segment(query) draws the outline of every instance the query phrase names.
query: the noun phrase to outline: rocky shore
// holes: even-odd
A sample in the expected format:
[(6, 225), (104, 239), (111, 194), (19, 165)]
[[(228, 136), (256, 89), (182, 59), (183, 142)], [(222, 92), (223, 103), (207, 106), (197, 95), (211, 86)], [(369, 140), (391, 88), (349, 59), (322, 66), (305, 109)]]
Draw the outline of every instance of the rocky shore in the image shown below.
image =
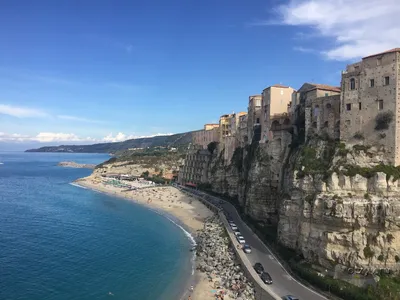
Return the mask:
[(226, 296), (222, 299), (250, 300), (255, 299), (253, 285), (246, 277), (239, 264), (236, 259), (234, 250), (230, 244), (229, 239), (222, 223), (216, 215), (206, 219), (204, 223), (204, 229), (198, 231), (197, 238), (197, 262), (196, 266), (199, 271), (205, 273), (211, 285), (216, 291), (216, 295), (222, 293)]
[(81, 164), (74, 162), (70, 161), (66, 161), (64, 162), (60, 162), (56, 165), (63, 167), (79, 168), (83, 168), (94, 169), (96, 165), (94, 164)]

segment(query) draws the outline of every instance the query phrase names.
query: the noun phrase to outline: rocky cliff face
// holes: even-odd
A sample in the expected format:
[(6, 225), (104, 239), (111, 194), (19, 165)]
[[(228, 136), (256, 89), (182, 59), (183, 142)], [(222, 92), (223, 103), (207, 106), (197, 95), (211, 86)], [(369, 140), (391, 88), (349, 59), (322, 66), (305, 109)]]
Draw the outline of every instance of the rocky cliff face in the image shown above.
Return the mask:
[(237, 199), (247, 215), (259, 222), (278, 224), (278, 240), (288, 247), (298, 250), (309, 260), (329, 268), (337, 264), (367, 269), (384, 268), (400, 270), (400, 182), (400, 169), (389, 165), (385, 158), (385, 150), (363, 145), (345, 145), (326, 138), (313, 136), (303, 145), (295, 147), (291, 145), (291, 135), (287, 132), (283, 132), (266, 144), (253, 144), (244, 148), (236, 149), (231, 161), (227, 162), (223, 160), (222, 148), (216, 150), (210, 162), (208, 178), (214, 192), (228, 195)]
[(314, 138), (293, 154), (283, 177), (283, 196), (280, 202), (278, 235), (281, 243), (291, 248), (300, 250), (306, 258), (327, 267), (337, 264), (368, 269), (385, 268), (400, 270), (400, 226), (399, 169), (387, 164), (384, 150), (360, 145), (348, 146), (330, 141), (324, 141), (318, 138)]
[(225, 194), (237, 199), (240, 204), (243, 208), (245, 213), (253, 219), (265, 223), (277, 223), (277, 216), (279, 188), (282, 167), (285, 162), (290, 150), (288, 147), (291, 141), (291, 135), (286, 132), (282, 132), (276, 140), (270, 143), (254, 143), (243, 148), (236, 149), (231, 160), (227, 162), (223, 160), (223, 147), (219, 144), (217, 149), (213, 154), (209, 164), (208, 178), (214, 192)]

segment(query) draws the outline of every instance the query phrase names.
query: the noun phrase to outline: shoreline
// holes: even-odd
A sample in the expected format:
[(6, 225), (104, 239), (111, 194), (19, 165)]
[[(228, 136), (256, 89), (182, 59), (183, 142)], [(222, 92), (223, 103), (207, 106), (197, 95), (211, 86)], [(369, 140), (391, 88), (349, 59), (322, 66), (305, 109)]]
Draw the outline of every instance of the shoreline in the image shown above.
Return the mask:
[[(139, 189), (127, 191), (122, 188), (108, 185), (100, 182), (93, 176), (83, 177), (70, 183), (72, 185), (89, 190), (136, 203), (145, 207), (165, 217), (181, 229), (187, 237), (192, 246), (196, 245), (196, 240), (197, 230), (203, 229), (205, 219), (213, 215), (211, 211), (198, 200), (185, 194), (173, 187), (159, 187)], [(194, 251), (191, 259), (191, 272), (189, 278), (184, 282), (180, 300), (188, 300), (190, 295), (192, 300), (202, 300), (215, 299), (209, 291), (210, 290), (209, 281), (196, 267), (197, 265), (196, 252)], [(193, 285), (193, 291), (189, 288)]]

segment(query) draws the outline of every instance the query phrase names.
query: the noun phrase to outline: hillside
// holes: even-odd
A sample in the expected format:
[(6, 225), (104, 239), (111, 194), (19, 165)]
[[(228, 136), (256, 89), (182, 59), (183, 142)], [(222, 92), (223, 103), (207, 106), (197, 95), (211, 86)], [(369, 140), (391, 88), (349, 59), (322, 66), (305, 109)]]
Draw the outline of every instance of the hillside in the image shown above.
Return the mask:
[(43, 147), (36, 149), (29, 149), (24, 152), (59, 152), (82, 153), (114, 153), (134, 148), (161, 147), (177, 147), (190, 144), (192, 140), (192, 135), (195, 131), (188, 132), (166, 136), (157, 136), (153, 137), (132, 139), (121, 142), (107, 143), (103, 143), (88, 145), (69, 145), (51, 146)]

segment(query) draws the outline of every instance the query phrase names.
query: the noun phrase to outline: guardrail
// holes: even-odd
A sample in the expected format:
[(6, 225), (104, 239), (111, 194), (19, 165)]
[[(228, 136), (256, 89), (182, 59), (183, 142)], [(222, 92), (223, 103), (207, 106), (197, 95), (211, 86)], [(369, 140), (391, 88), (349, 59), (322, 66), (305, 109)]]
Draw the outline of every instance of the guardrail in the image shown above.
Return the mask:
[(229, 237), (231, 243), (242, 267), (248, 279), (250, 279), (254, 286), (256, 300), (281, 300), (281, 298), (273, 292), (271, 288), (264, 283), (259, 276), (255, 271), (252, 265), (248, 259), (246, 255), (241, 249), (241, 245), (237, 241), (232, 230), (229, 225), (227, 220), (221, 209), (216, 206), (205, 199), (199, 195), (194, 194), (190, 192), (184, 188), (180, 188), (173, 185), (173, 186), (186, 194), (190, 195), (195, 197), (207, 207), (218, 215), (224, 226)]

